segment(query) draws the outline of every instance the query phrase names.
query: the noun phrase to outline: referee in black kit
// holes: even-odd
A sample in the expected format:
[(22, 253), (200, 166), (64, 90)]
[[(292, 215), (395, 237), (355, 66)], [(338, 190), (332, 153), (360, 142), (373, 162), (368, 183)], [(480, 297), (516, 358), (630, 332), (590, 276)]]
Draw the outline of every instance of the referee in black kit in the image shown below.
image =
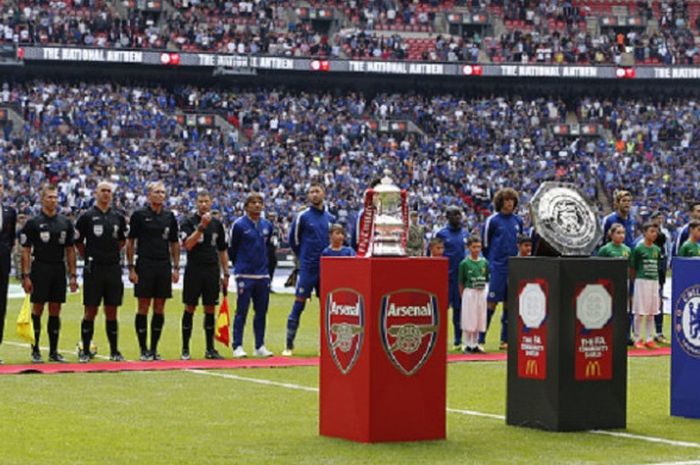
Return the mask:
[(94, 206), (83, 213), (77, 221), (75, 245), (84, 261), (83, 288), (84, 317), (81, 324), (82, 348), (79, 352), (79, 361), (86, 364), (91, 358), (90, 346), (94, 332), (94, 321), (101, 302), (103, 302), (106, 322), (106, 331), (110, 346), (110, 360), (123, 362), (124, 358), (118, 350), (118, 332), (117, 309), (122, 303), (124, 290), (120, 263), (120, 252), (126, 242), (126, 221), (123, 215), (111, 207), (114, 188), (113, 184), (103, 180), (96, 186)]
[(35, 341), (32, 347), (32, 363), (43, 363), (39, 347), (41, 328), (41, 316), (46, 302), (48, 302), (49, 315), (47, 329), (50, 344), (49, 361), (58, 362), (65, 362), (63, 356), (57, 352), (60, 329), (60, 317), (61, 305), (66, 301), (66, 260), (70, 276), (70, 288), (72, 292), (77, 291), (76, 258), (74, 245), (74, 227), (69, 218), (57, 213), (58, 196), (56, 186), (50, 185), (43, 188), (41, 196), (42, 208), (40, 213), (27, 221), (20, 235), (20, 242), (23, 247), (22, 256), (22, 284), (26, 293), (31, 293), (32, 313)]
[(16, 230), (17, 214), (15, 209), (3, 203), (4, 179), (0, 174), (0, 344), (3, 339), (7, 302), (7, 297), (13, 249), (16, 237)]
[[(135, 320), (135, 326), (141, 353), (140, 359), (144, 361), (161, 360), (157, 347), (164, 323), (164, 315), (165, 299), (172, 297), (172, 284), (178, 281), (180, 248), (178, 240), (178, 225), (174, 213), (164, 208), (166, 193), (164, 184), (159, 181), (148, 184), (148, 199), (149, 205), (134, 212), (130, 219), (126, 253), (129, 272), (129, 279), (135, 286), (135, 295), (138, 301), (138, 308)], [(153, 316), (151, 322), (151, 339), (150, 352), (147, 346), (147, 318), (151, 300), (153, 300)], [(134, 266), (135, 251), (138, 256), (138, 260)]]
[(189, 342), (191, 337), (193, 322), (193, 315), (200, 297), (204, 308), (204, 325), (206, 344), (205, 359), (220, 359), (224, 358), (214, 349), (215, 311), (221, 289), (225, 293), (228, 287), (229, 272), (228, 268), (227, 245), (224, 227), (220, 220), (212, 216), (211, 209), (212, 200), (209, 192), (201, 191), (197, 195), (197, 213), (185, 219), (181, 226), (181, 235), (184, 247), (187, 251), (187, 263), (184, 275), (183, 302), (185, 306), (182, 319), (182, 360), (190, 360)]

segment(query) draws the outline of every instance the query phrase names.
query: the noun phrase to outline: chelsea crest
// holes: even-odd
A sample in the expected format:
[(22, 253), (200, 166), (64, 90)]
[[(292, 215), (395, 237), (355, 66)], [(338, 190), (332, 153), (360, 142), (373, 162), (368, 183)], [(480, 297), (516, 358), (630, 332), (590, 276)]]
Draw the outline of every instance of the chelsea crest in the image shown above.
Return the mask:
[(678, 343), (685, 352), (694, 357), (700, 358), (700, 285), (695, 285), (687, 288), (681, 293), (674, 307), (674, 330), (676, 334)]

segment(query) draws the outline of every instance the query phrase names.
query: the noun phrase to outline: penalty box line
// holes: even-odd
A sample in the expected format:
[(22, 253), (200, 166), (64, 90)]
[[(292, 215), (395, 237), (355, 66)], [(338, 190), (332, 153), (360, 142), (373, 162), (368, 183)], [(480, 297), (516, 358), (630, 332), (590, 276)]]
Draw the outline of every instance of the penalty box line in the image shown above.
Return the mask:
[[(200, 370), (183, 370), (195, 374), (247, 382), (258, 384), (317, 393), (319, 392), (319, 388), (300, 385), (298, 384), (280, 382), (257, 378), (245, 377), (231, 374)], [(625, 439), (630, 439), (661, 444), (677, 447), (692, 448), (700, 449), (700, 443), (673, 440), (662, 438), (619, 432), (599, 430), (590, 430), (585, 433), (608, 436)], [(501, 415), (469, 410), (446, 408), (448, 413), (486, 418), (497, 420), (505, 420), (505, 416)], [(700, 465), (700, 461), (695, 462), (680, 462), (674, 465)]]

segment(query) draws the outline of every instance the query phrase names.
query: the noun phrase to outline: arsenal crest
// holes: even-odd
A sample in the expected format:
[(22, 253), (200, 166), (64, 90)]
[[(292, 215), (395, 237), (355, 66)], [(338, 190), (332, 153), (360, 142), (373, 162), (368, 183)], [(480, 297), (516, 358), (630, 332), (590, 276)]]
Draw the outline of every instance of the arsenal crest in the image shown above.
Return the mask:
[(362, 347), (364, 336), (365, 313), (363, 296), (355, 290), (347, 288), (339, 288), (330, 292), (327, 297), (325, 310), (326, 314), (326, 338), (330, 354), (336, 366), (343, 374), (347, 374), (358, 360)]
[(437, 341), (439, 325), (438, 303), (436, 295), (422, 290), (406, 289), (392, 292), (382, 297), (380, 327), (382, 344), (392, 364), (405, 375), (410, 376), (419, 371), (429, 358)]

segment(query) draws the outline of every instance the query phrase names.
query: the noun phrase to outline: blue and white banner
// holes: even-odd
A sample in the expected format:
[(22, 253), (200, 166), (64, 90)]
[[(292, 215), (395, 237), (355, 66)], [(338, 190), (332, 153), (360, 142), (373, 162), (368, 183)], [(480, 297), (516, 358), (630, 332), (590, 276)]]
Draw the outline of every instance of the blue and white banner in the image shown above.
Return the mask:
[(673, 258), (672, 323), (671, 390), (671, 415), (692, 418), (700, 418), (700, 259), (694, 258)]

